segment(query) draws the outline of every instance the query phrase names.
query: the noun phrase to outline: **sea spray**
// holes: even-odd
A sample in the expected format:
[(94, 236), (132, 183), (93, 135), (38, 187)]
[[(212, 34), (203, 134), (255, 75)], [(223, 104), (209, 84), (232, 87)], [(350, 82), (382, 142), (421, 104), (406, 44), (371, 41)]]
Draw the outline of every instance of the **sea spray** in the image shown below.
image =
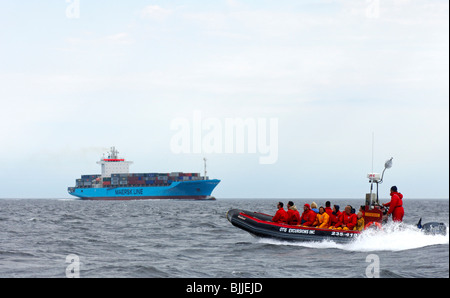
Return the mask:
[(434, 245), (443, 244), (448, 244), (449, 240), (448, 231), (446, 236), (440, 235), (427, 235), (425, 234), (414, 226), (401, 223), (394, 223), (392, 222), (383, 226), (383, 230), (366, 230), (354, 241), (344, 246), (344, 249), (352, 251), (401, 251)]
[(352, 241), (344, 244), (335, 242), (331, 240), (327, 240), (310, 242), (296, 242), (282, 241), (271, 239), (260, 239), (258, 242), (276, 245), (286, 245), (303, 247), (307, 248), (328, 249), (341, 249), (347, 251), (367, 252), (378, 251), (400, 251), (419, 248), (434, 245), (449, 244), (448, 227), (446, 236), (440, 235), (426, 235), (414, 226), (401, 223), (390, 223), (383, 226), (382, 230), (369, 229), (364, 231), (361, 235)]

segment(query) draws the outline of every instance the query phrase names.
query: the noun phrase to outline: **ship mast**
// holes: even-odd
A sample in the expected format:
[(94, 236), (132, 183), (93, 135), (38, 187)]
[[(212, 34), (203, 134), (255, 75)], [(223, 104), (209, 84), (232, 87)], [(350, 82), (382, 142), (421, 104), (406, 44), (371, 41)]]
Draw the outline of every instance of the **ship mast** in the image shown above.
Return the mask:
[(114, 145), (113, 147), (111, 147), (110, 155), (110, 159), (118, 159), (118, 154), (119, 152), (115, 149)]
[(206, 178), (206, 174), (207, 176), (206, 164), (207, 159), (205, 158), (203, 158), (204, 164), (204, 180), (208, 179)]

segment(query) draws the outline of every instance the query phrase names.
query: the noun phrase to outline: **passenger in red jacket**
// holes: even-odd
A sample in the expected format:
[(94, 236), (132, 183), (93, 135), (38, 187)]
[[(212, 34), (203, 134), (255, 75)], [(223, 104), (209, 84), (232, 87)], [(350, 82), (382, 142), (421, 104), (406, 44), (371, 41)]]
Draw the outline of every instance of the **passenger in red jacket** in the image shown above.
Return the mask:
[(292, 201), (289, 201), (287, 205), (288, 209), (287, 214), (288, 217), (287, 222), (289, 225), (298, 225), (300, 222), (300, 215), (297, 209), (297, 208)]
[(341, 214), (339, 221), (335, 226), (335, 228), (339, 229), (348, 230), (353, 230), (357, 223), (357, 215), (354, 213), (352, 213), (352, 207), (348, 205), (345, 207), (345, 211)]
[(339, 221), (339, 217), (341, 216), (340, 207), (339, 205), (334, 205), (333, 208), (332, 212), (330, 216), (330, 228), (334, 228), (334, 227)]
[(304, 207), (304, 211), (300, 219), (300, 224), (303, 226), (312, 226), (316, 218), (316, 213), (312, 210), (311, 209), (309, 204), (305, 204)]
[(402, 221), (404, 214), (404, 210), (402, 201), (403, 195), (397, 191), (397, 187), (396, 186), (392, 186), (390, 190), (391, 201), (388, 203), (383, 204), (384, 206), (389, 207), (389, 210), (387, 214), (388, 216), (392, 213), (392, 220), (396, 222), (402, 222)]
[(273, 222), (280, 223), (287, 223), (288, 215), (286, 211), (285, 211), (283, 207), (285, 205), (281, 202), (279, 202), (277, 206), (278, 210), (275, 215), (272, 219)]
[(330, 219), (333, 212), (333, 210), (331, 208), (331, 203), (330, 201), (326, 201), (325, 206), (325, 211), (330, 217)]

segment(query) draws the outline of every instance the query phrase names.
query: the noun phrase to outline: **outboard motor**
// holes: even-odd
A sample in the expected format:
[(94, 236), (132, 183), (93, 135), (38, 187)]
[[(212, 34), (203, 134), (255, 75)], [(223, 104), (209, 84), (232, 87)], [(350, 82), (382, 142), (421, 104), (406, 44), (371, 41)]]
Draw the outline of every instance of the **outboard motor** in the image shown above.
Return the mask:
[(432, 222), (426, 223), (422, 225), (422, 219), (421, 217), (417, 225), (418, 229), (421, 229), (425, 234), (430, 235), (441, 235), (446, 236), (447, 234), (447, 228), (445, 224), (443, 223), (436, 222)]

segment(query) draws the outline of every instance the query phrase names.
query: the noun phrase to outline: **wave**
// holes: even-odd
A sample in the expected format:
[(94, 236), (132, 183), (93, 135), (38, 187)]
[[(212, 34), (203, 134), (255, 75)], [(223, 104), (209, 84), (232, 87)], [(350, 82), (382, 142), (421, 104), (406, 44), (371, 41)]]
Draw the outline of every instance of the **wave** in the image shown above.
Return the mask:
[(426, 235), (414, 226), (401, 223), (390, 223), (384, 226), (382, 230), (367, 230), (362, 233), (361, 236), (348, 243), (337, 243), (331, 240), (325, 240), (318, 242), (290, 242), (271, 239), (259, 239), (259, 242), (276, 245), (285, 245), (321, 249), (339, 249), (347, 251), (369, 252), (376, 251), (401, 251), (420, 248), (428, 246), (449, 244), (449, 229), (447, 225), (447, 235)]
[(448, 227), (447, 228), (447, 236), (439, 235), (427, 235), (415, 227), (415, 226), (398, 223), (390, 223), (384, 226), (382, 231), (376, 231), (372, 230), (366, 231), (358, 238), (353, 242), (348, 244), (346, 249), (356, 251), (400, 251), (420, 248), (428, 246), (445, 244), (449, 244)]

